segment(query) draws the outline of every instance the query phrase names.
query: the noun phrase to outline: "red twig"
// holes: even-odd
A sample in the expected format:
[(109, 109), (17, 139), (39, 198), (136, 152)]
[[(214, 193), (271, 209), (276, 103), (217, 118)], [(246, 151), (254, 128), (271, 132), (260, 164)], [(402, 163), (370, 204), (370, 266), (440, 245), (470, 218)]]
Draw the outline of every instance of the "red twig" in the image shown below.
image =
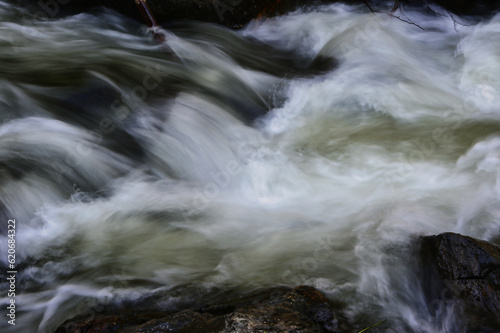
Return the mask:
[(400, 5), (399, 0), (395, 0), (394, 6), (393, 7), (390, 12), (391, 14), (395, 12), (399, 7)]
[[(135, 0), (135, 2), (143, 18), (148, 26), (148, 27), (153, 28), (161, 28), (161, 27), (157, 22), (147, 2), (147, 0)], [(157, 42), (161, 43), (165, 42), (166, 38), (165, 35), (157, 31), (157, 29), (152, 29), (153, 36)]]

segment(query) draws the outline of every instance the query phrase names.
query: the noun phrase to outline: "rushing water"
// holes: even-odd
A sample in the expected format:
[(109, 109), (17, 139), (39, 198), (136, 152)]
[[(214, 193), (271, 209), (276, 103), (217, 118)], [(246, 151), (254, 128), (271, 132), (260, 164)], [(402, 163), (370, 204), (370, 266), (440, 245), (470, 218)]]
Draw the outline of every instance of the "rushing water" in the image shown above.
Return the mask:
[(418, 284), (414, 244), (418, 236), (452, 231), (490, 240), (500, 234), (500, 15), (480, 24), (458, 25), (448, 16), (407, 10), (405, 15), (426, 30), (383, 14), (370, 14), (365, 7), (338, 5), (311, 8), (264, 21), (257, 21), (236, 32), (216, 25), (186, 22), (166, 26), (166, 44), (157, 45), (143, 26), (108, 10), (49, 20), (35, 20), (26, 12), (0, 1), (0, 166), (1, 270), (7, 271), (7, 219), (16, 219), (16, 326), (7, 324), (6, 309), (9, 300), (3, 280), (1, 332), (51, 332), (69, 317), (98, 314), (105, 307), (142, 299), (162, 299), (161, 307), (172, 309), (211, 299), (225, 291), (244, 293), (264, 286), (308, 284), (347, 304), (346, 313), (359, 326), (387, 319), (386, 332), (459, 332), (460, 325), (447, 304), (429, 306)]

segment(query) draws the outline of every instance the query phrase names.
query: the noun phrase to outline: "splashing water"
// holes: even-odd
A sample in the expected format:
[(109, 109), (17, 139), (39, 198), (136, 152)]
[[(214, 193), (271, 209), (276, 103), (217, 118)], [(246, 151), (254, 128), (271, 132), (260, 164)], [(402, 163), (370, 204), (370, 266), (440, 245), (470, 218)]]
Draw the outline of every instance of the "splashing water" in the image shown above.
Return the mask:
[[(452, 231), (490, 240), (500, 233), (500, 42), (500, 15), (484, 23), (458, 26), (449, 18), (410, 10), (405, 13), (426, 30), (386, 16), (367, 13), (366, 8), (341, 5), (314, 7), (264, 21), (255, 21), (237, 33), (208, 23), (173, 23), (166, 30), (168, 51), (154, 43), (142, 26), (109, 10), (46, 21), (31, 20), (26, 12), (1, 2), (0, 7), (0, 169), (1, 253), (2, 269), (7, 267), (7, 219), (16, 219), (17, 317), (15, 328), (1, 320), (2, 332), (51, 332), (70, 317), (100, 313), (104, 305), (117, 305), (162, 294), (162, 308), (177, 309), (224, 290), (243, 293), (266, 286), (309, 284), (346, 303), (352, 321), (366, 324), (387, 317), (394, 332), (447, 332), (459, 329), (451, 308), (437, 316), (424, 299), (417, 277), (413, 244), (417, 236)], [(9, 302), (6, 293), (1, 294), (2, 308)], [(337, 66), (316, 66), (320, 60)]]

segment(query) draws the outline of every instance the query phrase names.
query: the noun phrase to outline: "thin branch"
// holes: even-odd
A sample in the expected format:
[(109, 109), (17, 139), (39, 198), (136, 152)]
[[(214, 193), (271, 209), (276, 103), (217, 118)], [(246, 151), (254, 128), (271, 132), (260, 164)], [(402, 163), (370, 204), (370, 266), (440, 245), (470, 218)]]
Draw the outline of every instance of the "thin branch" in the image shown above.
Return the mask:
[(423, 1), (423, 2), (428, 9), (433, 13), (438, 16), (445, 17), (449, 17), (452, 19), (454, 26), (454, 30), (457, 31), (457, 25), (466, 26), (471, 26), (470, 24), (466, 24), (458, 21), (457, 20), (453, 14), (448, 10), (446, 10), (447, 15), (440, 13), (439, 13), (430, 6), (427, 1)]
[(471, 24), (466, 24), (459, 22), (455, 19), (455, 17), (451, 12), (447, 10), (447, 12), (449, 16), (453, 21), (454, 25), (454, 30), (457, 31), (457, 25), (466, 26), (471, 26)]
[(401, 21), (415, 26), (419, 28), (424, 31), (425, 31), (425, 29), (419, 25), (410, 20), (411, 19), (406, 20), (398, 16), (394, 15), (390, 13), (387, 14)]
[(358, 332), (359, 333), (365, 332), (365, 331), (369, 330), (374, 327), (384, 323), (388, 320), (387, 319), (383, 320), (383, 321), (376, 324), (372, 325), (371, 326), (364, 329)]
[(166, 38), (164, 34), (160, 32), (158, 28), (162, 28), (157, 22), (146, 0), (134, 0), (143, 18), (150, 29), (155, 39), (159, 44), (165, 42)]
[(391, 14), (393, 13), (399, 8), (400, 4), (399, 0), (395, 0), (394, 6), (393, 7), (390, 12)]
[(371, 6), (370, 6), (366, 0), (363, 0), (364, 4), (368, 7), (371, 13), (375, 13), (377, 12), (373, 10)]
[(135, 2), (142, 16), (146, 23), (149, 27), (154, 27), (158, 26), (158, 24), (147, 2), (147, 0), (135, 0)]
[(427, 2), (428, 1), (423, 1), (425, 5), (430, 11), (439, 16), (445, 17), (448, 16), (437, 12), (431, 7), (430, 6)]

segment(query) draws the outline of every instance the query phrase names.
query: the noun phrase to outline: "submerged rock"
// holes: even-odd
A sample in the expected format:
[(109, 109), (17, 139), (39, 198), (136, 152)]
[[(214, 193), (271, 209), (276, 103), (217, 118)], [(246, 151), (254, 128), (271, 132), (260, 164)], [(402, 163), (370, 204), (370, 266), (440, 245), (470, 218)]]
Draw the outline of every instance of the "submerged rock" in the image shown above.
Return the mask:
[(101, 315), (89, 320), (71, 320), (60, 326), (57, 332), (75, 333), (114, 332), (160, 333), (165, 332), (201, 332), (205, 333), (216, 332), (237, 332), (241, 333), (250, 332), (266, 332), (270, 333), (285, 332), (319, 333), (324, 332), (353, 332), (347, 320), (340, 312), (340, 306), (332, 302), (316, 289), (308, 286), (301, 286), (294, 288), (278, 287), (256, 292), (250, 295), (219, 304), (211, 305), (196, 309), (190, 309), (174, 313), (156, 313), (145, 315), (129, 314), (107, 315)]
[(458, 305), (458, 310), (463, 314), (464, 332), (500, 332), (500, 247), (492, 243), (453, 233), (444, 233), (436, 236), (422, 237), (420, 254), (423, 265), (423, 286), (429, 303), (451, 304)]

